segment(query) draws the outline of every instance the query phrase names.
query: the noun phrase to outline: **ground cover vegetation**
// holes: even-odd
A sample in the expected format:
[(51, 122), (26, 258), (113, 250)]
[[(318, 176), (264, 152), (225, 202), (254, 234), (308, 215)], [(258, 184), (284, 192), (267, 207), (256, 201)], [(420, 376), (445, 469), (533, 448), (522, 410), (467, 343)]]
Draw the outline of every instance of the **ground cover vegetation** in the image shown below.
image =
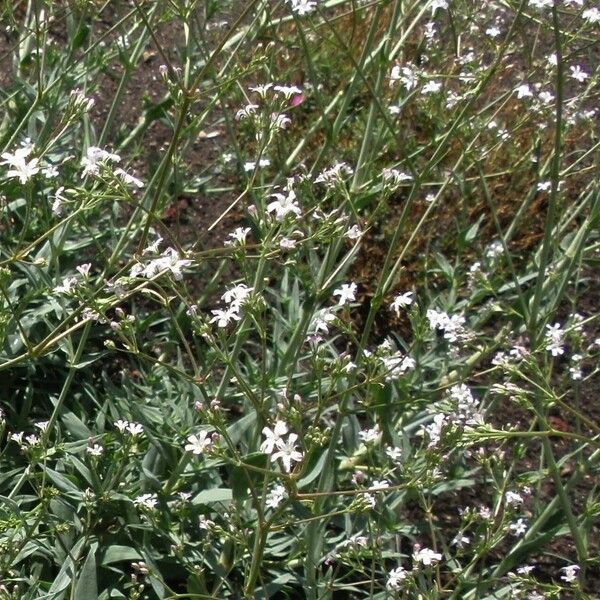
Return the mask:
[(600, 8), (591, 0), (206, 0), (56, 1), (3, 2), (0, 23), (0, 599), (405, 599), (442, 600), (596, 598), (600, 588), (599, 527), (600, 394), (598, 384), (599, 138), (598, 131)]

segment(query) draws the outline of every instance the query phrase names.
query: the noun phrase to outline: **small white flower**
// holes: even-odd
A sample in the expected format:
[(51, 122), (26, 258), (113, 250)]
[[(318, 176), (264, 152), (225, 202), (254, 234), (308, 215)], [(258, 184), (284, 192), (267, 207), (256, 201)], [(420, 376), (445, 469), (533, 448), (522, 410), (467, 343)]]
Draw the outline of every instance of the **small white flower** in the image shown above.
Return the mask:
[(91, 267), (91, 263), (86, 263), (76, 267), (76, 270), (84, 277), (88, 277), (90, 272)]
[(201, 431), (196, 435), (194, 434), (187, 437), (188, 444), (186, 444), (184, 448), (186, 452), (191, 452), (196, 455), (200, 455), (204, 453), (209, 450), (212, 444), (212, 440), (211, 439), (206, 431)]
[(567, 583), (573, 583), (577, 578), (577, 574), (580, 569), (579, 565), (569, 565), (561, 569), (564, 573), (560, 578)]
[(442, 86), (443, 85), (439, 82), (435, 81), (428, 81), (423, 87), (421, 91), (422, 94), (425, 95), (436, 93), (441, 90)]
[(262, 432), (265, 437), (265, 439), (260, 447), (260, 451), (267, 454), (271, 454), (277, 444), (288, 431), (288, 428), (286, 423), (280, 420), (278, 420), (272, 430), (268, 427), (263, 428)]
[(158, 501), (156, 494), (148, 493), (136, 497), (133, 501), (135, 505), (148, 510), (152, 510), (156, 508)]
[(114, 172), (115, 175), (121, 179), (124, 183), (128, 185), (132, 185), (138, 188), (144, 188), (144, 182), (137, 178), (131, 175), (122, 169), (117, 167)]
[(129, 424), (128, 420), (124, 420), (118, 419), (114, 424), (117, 429), (122, 433), (126, 431)]
[(409, 291), (398, 295), (394, 298), (389, 308), (395, 312), (398, 317), (400, 313), (400, 309), (409, 306), (413, 303), (413, 291)]
[(249, 227), (243, 228), (238, 226), (234, 231), (228, 234), (228, 238), (229, 237), (233, 239), (230, 241), (226, 241), (225, 244), (228, 245), (234, 244), (243, 245), (246, 243), (247, 236), (251, 230)]
[(386, 455), (390, 458), (391, 461), (395, 463), (399, 463), (401, 460), (403, 453), (402, 449), (398, 447), (387, 447), (385, 450)]
[(517, 99), (520, 99), (533, 96), (533, 94), (528, 84), (523, 84), (518, 87), (515, 90), (517, 94)]
[(333, 291), (333, 296), (339, 296), (338, 305), (343, 305), (350, 301), (354, 301), (356, 299), (355, 296), (357, 289), (357, 283), (352, 282), (348, 284), (342, 284), (342, 287), (337, 289)]
[(296, 447), (296, 442), (298, 438), (297, 434), (290, 433), (286, 442), (281, 437), (276, 443), (276, 452), (273, 453), (271, 457), (271, 461), (275, 461), (281, 458), (283, 465), (285, 472), (290, 472), (292, 463), (301, 461), (303, 457), (302, 452), (298, 451)]
[(238, 311), (241, 308), (252, 293), (254, 288), (253, 288), (241, 283), (228, 290), (222, 295), (222, 299), (225, 303), (229, 304), (230, 310)]
[(496, 26), (492, 26), (485, 30), (486, 35), (487, 35), (493, 39), (497, 37), (501, 34), (501, 30), (497, 27)]
[(583, 11), (581, 15), (584, 20), (591, 24), (600, 24), (600, 9), (596, 7), (592, 7)]
[(378, 438), (380, 433), (379, 426), (377, 425), (373, 428), (358, 432), (359, 437), (363, 443), (367, 444), (375, 442)]
[(120, 156), (109, 152), (101, 148), (93, 146), (89, 146), (86, 151), (86, 156), (82, 158), (81, 163), (83, 170), (81, 177), (84, 177), (89, 174), (94, 175), (99, 174), (101, 165), (109, 162), (113, 162), (117, 163), (121, 160)]
[(523, 518), (519, 518), (515, 523), (511, 523), (509, 527), (511, 533), (518, 537), (522, 536), (527, 530), (527, 525)]
[(294, 191), (290, 190), (287, 195), (279, 193), (271, 194), (276, 199), (267, 205), (267, 211), (270, 213), (275, 213), (276, 221), (281, 221), (289, 214), (295, 215), (295, 218), (300, 217), (302, 213), (301, 209), (296, 200), (296, 195)]
[(413, 560), (418, 563), (421, 563), (425, 566), (429, 566), (438, 562), (442, 559), (442, 555), (428, 548), (422, 548), (413, 553)]
[(294, 85), (275, 85), (273, 89), (276, 92), (284, 96), (289, 99), (294, 96), (302, 94), (302, 90), (298, 87)]
[(579, 65), (571, 66), (570, 65), (571, 77), (572, 78), (581, 83), (585, 82), (586, 79), (589, 78), (589, 74), (583, 71)]
[(528, 565), (517, 568), (517, 573), (523, 575), (529, 575), (535, 568), (535, 566), (531, 565)]
[(141, 424), (134, 422), (129, 422), (131, 423), (127, 423), (126, 429), (131, 436), (136, 437), (142, 434), (143, 434), (144, 430), (143, 426)]
[(521, 495), (515, 492), (509, 491), (507, 491), (505, 495), (505, 499), (506, 503), (514, 507), (516, 507), (522, 504), (523, 503), (523, 499)]
[(67, 295), (73, 292), (78, 283), (77, 279), (73, 277), (64, 278), (62, 284), (57, 285), (53, 289), (54, 292)]
[(18, 178), (23, 185), (36, 174), (39, 172), (38, 162), (39, 158), (34, 158), (29, 161), (25, 159), (33, 152), (33, 147), (30, 143), (18, 149), (13, 153), (5, 152), (0, 157), (4, 159), (0, 165), (8, 165), (11, 167), (7, 173), (7, 178)]
[(358, 226), (356, 224), (349, 228), (343, 236), (353, 241), (359, 239), (362, 235), (363, 233)]
[(386, 584), (386, 589), (396, 591), (402, 589), (402, 583), (407, 577), (408, 573), (401, 566), (397, 568), (390, 571)]
[(101, 456), (104, 450), (102, 446), (96, 443), (92, 444), (94, 445), (88, 446), (87, 445), (86, 451), (92, 456), (97, 456), (95, 457)]
[(329, 333), (329, 324), (334, 322), (336, 318), (335, 314), (328, 309), (322, 309), (314, 314), (313, 320), (311, 324), (311, 330), (316, 333), (321, 331), (327, 334)]
[(557, 322), (553, 325), (546, 325), (547, 331), (545, 335), (546, 343), (546, 350), (550, 352), (554, 358), (555, 357), (564, 354), (564, 331)]
[(214, 309), (210, 311), (214, 315), (209, 322), (212, 323), (216, 322), (219, 328), (224, 328), (228, 326), (230, 322), (236, 321), (240, 321), (241, 319), (237, 308), (229, 308), (226, 310)]
[(316, 0), (287, 0), (288, 3), (291, 4), (292, 11), (301, 16), (308, 14), (314, 11), (317, 5)]
[(269, 493), (266, 498), (265, 505), (269, 508), (276, 509), (287, 497), (287, 493), (286, 488), (282, 485), (276, 485)]

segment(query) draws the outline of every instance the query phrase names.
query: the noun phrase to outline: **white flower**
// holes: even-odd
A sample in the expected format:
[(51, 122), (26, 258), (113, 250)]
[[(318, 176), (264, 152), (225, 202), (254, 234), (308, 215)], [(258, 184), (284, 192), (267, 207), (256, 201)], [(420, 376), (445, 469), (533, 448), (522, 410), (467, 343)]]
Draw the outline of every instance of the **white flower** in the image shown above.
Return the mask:
[(144, 182), (129, 174), (121, 168), (116, 168), (114, 174), (122, 180), (125, 184), (130, 185), (134, 185), (135, 187), (142, 188), (144, 187)]
[(530, 5), (537, 9), (552, 8), (553, 4), (553, 0), (530, 0)]
[(137, 497), (133, 501), (135, 505), (145, 509), (152, 510), (156, 508), (158, 501), (156, 494), (148, 493), (149, 494), (144, 494)]
[(273, 89), (277, 92), (283, 95), (288, 99), (293, 96), (302, 94), (302, 90), (294, 85), (275, 85)]
[(57, 285), (53, 289), (54, 292), (67, 295), (73, 292), (78, 282), (76, 278), (72, 277), (64, 278), (62, 284)]
[(211, 313), (214, 315), (209, 322), (212, 323), (217, 322), (217, 326), (220, 328), (226, 328), (230, 322), (242, 320), (237, 309), (231, 307), (226, 310), (222, 310), (218, 309), (211, 310)]
[(84, 264), (77, 266), (76, 269), (83, 277), (88, 277), (90, 272), (91, 267), (91, 263), (84, 263)]
[(600, 9), (596, 7), (592, 7), (583, 11), (581, 17), (589, 23), (594, 24), (600, 24)]
[(0, 164), (7, 165), (11, 167), (7, 173), (7, 178), (18, 178), (23, 185), (36, 174), (39, 172), (38, 164), (39, 158), (34, 158), (27, 162), (26, 159), (31, 153), (33, 149), (32, 145), (28, 144), (23, 147), (19, 148), (13, 153), (5, 152), (0, 157), (4, 159)]
[(102, 446), (96, 443), (95, 443), (91, 446), (87, 446), (86, 451), (92, 456), (101, 456), (104, 450)]
[(579, 65), (571, 66), (570, 65), (571, 77), (581, 83), (585, 82), (585, 81), (589, 76), (589, 74), (583, 71)]
[(521, 495), (515, 492), (509, 491), (507, 491), (505, 495), (505, 499), (506, 503), (514, 507), (518, 506), (523, 503), (523, 499)]
[(523, 518), (519, 518), (515, 523), (510, 524), (509, 528), (512, 534), (518, 537), (522, 536), (527, 530), (527, 525)]
[(357, 283), (352, 282), (348, 284), (342, 284), (342, 287), (337, 289), (333, 291), (333, 296), (339, 296), (338, 305), (343, 305), (350, 301), (356, 300), (355, 296), (357, 289)]
[(229, 305), (230, 310), (238, 311), (243, 305), (251, 294), (254, 288), (253, 288), (241, 283), (226, 291), (222, 296), (222, 300)]
[(287, 0), (288, 3), (291, 4), (292, 11), (299, 15), (299, 16), (303, 16), (315, 10), (317, 4), (316, 0)]
[(35, 423), (35, 427), (36, 427), (41, 430), (39, 431), (45, 432), (48, 427), (49, 423), (49, 421), (43, 421)]
[(560, 578), (567, 583), (573, 583), (577, 578), (577, 574), (580, 569), (579, 565), (570, 565), (560, 569), (565, 573)]
[(417, 74), (412, 68), (404, 66), (394, 65), (390, 73), (390, 79), (389, 83), (390, 87), (399, 81), (407, 91), (409, 91), (415, 88), (418, 82)]
[(257, 168), (265, 168), (271, 164), (269, 159), (260, 159), (257, 163), (253, 161), (249, 161), (243, 164), (243, 168), (245, 172), (249, 172), (253, 171)]
[[(237, 111), (236, 116), (236, 120), (242, 120), (249, 117), (254, 114), (255, 114), (257, 109), (259, 108), (257, 104), (251, 104), (253, 103), (247, 105), (243, 108)], [(256, 88), (251, 88), (249, 89), (253, 90)]]
[(196, 455), (200, 455), (209, 449), (212, 443), (211, 439), (206, 431), (201, 431), (196, 435), (194, 434), (187, 437), (188, 444), (184, 447), (185, 451), (191, 452)]
[(271, 194), (276, 199), (267, 205), (267, 211), (271, 213), (275, 212), (276, 220), (281, 221), (289, 214), (297, 215), (295, 217), (300, 217), (302, 213), (299, 205), (296, 200), (296, 195), (294, 191), (290, 190), (287, 195), (279, 193)]
[(131, 422), (127, 424), (126, 428), (129, 433), (134, 437), (141, 435), (143, 433), (144, 429), (142, 425), (138, 423), (134, 422)]
[(444, 10), (448, 8), (448, 1), (446, 0), (433, 0), (430, 7), (431, 9), (432, 14), (435, 13), (438, 9), (442, 9)]
[(287, 441), (285, 441), (281, 438), (276, 441), (276, 452), (272, 454), (271, 461), (275, 461), (281, 458), (283, 465), (285, 472), (290, 472), (292, 462), (298, 462), (302, 460), (303, 456), (302, 452), (298, 451), (295, 444), (298, 438), (297, 434), (291, 433), (288, 437)]
[(228, 234), (228, 238), (229, 237), (233, 239), (230, 241), (226, 241), (225, 244), (228, 245), (236, 244), (243, 245), (246, 243), (246, 239), (251, 230), (249, 227), (243, 228), (238, 226), (234, 231)]
[(368, 444), (377, 441), (380, 432), (378, 424), (373, 428), (358, 432), (359, 437), (363, 443)]
[(119, 155), (108, 152), (101, 148), (93, 146), (89, 146), (86, 151), (86, 156), (81, 159), (81, 166), (83, 167), (82, 178), (89, 174), (96, 175), (100, 172), (100, 165), (109, 161), (112, 162), (120, 162), (121, 159)]
[(485, 30), (486, 35), (487, 35), (493, 39), (497, 37), (501, 34), (501, 30), (497, 27), (496, 26), (492, 26)]
[(522, 567), (517, 568), (517, 573), (523, 575), (529, 575), (535, 568), (535, 566), (531, 565), (527, 565)]
[(382, 479), (384, 480), (373, 480), (373, 481), (369, 487), (370, 490), (374, 490), (382, 488), (389, 488), (390, 484), (388, 480)]
[(401, 460), (403, 452), (401, 448), (397, 447), (387, 447), (385, 450), (386, 455), (389, 457), (392, 462), (397, 463)]
[(406, 578), (408, 574), (401, 566), (397, 568), (390, 571), (386, 585), (387, 590), (400, 590), (402, 586), (402, 583)]
[(348, 176), (353, 174), (353, 169), (346, 162), (338, 162), (328, 169), (323, 170), (315, 179), (315, 183), (323, 183), (331, 185), (344, 180), (344, 175)]
[(287, 128), (291, 124), (291, 120), (286, 114), (282, 113), (281, 114), (273, 113), (271, 116), (271, 124), (276, 131)]
[(53, 165), (49, 165), (41, 170), (41, 171), (45, 178), (50, 179), (52, 179), (58, 177), (59, 173), (58, 168)]
[(518, 87), (515, 90), (517, 94), (517, 99), (521, 99), (526, 97), (530, 97), (534, 96), (528, 84), (523, 84)]
[(265, 505), (269, 508), (276, 509), (287, 497), (287, 493), (286, 488), (282, 485), (276, 485), (269, 493), (266, 498)]
[(21, 445), (23, 444), (23, 440), (24, 432), (15, 432), (10, 435), (10, 439), (15, 442)]
[(348, 229), (344, 235), (344, 237), (345, 237), (353, 241), (360, 238), (361, 237), (363, 233), (358, 226), (356, 224), (352, 226), (352, 227)]
[(564, 331), (557, 322), (553, 325), (546, 325), (547, 331), (545, 335), (546, 343), (546, 350), (550, 352), (554, 358), (555, 357), (564, 354)]
[(462, 533), (457, 533), (451, 542), (451, 545), (455, 545), (459, 548), (463, 548), (470, 543), (470, 538), (461, 534)]
[[(251, 87), (249, 87), (249, 90), (258, 94), (262, 97), (266, 97), (267, 92), (273, 87), (273, 83), (265, 83), (267, 84), (262, 84), (257, 86)], [(256, 108), (256, 105), (252, 105), (255, 106)]]
[(423, 548), (413, 552), (413, 560), (418, 563), (421, 563), (425, 566), (429, 566), (438, 562), (442, 559), (442, 555), (428, 548)]
[(124, 433), (130, 423), (126, 420), (124, 420), (118, 419), (114, 424), (117, 429), (122, 433)]
[(276, 445), (288, 431), (288, 428), (286, 423), (278, 419), (272, 431), (268, 426), (263, 428), (262, 432), (265, 437), (265, 439), (260, 447), (260, 451), (267, 454), (272, 453)]
[(431, 93), (436, 93), (441, 90), (442, 85), (440, 82), (434, 81), (428, 81), (422, 89), (421, 92), (424, 95), (433, 94)]
[(328, 325), (336, 320), (335, 314), (328, 309), (322, 309), (314, 314), (313, 320), (311, 324), (311, 330), (316, 333), (321, 331), (327, 334), (329, 333)]
[(382, 171), (382, 176), (385, 182), (391, 182), (394, 186), (398, 186), (403, 182), (413, 180), (412, 176), (393, 168), (384, 168)]
[(411, 305), (413, 302), (413, 291), (409, 291), (402, 294), (397, 295), (393, 300), (389, 308), (395, 312), (397, 316), (399, 316), (401, 308)]

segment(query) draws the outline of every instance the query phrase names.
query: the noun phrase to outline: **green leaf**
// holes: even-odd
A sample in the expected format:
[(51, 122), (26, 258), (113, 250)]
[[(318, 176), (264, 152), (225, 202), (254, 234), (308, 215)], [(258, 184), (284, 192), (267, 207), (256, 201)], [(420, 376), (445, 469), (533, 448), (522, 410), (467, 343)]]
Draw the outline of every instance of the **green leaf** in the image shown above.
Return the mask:
[(230, 503), (233, 499), (233, 493), (232, 489), (226, 488), (212, 488), (214, 489), (205, 490), (197, 494), (192, 501), (193, 504), (208, 504), (221, 502), (222, 503)]
[(89, 551), (81, 569), (79, 572), (75, 586), (74, 597), (78, 600), (97, 600), (98, 596), (98, 591), (95, 554), (97, 548), (97, 544), (93, 544)]
[(112, 545), (107, 548), (102, 557), (100, 565), (105, 566), (120, 562), (129, 562), (141, 560), (142, 556), (138, 551), (131, 547), (119, 545)]

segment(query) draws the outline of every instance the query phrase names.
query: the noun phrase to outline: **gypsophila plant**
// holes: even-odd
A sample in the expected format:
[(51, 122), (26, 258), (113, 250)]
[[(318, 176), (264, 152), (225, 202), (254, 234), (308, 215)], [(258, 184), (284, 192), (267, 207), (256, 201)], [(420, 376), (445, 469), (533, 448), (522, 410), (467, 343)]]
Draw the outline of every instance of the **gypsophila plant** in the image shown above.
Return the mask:
[(541, 0), (475, 3), (464, 0), (195, 0), (106, 2), (34, 0), (5, 4), (0, 15), (0, 367), (3, 393), (0, 397), (0, 600), (214, 599), (239, 598), (459, 600), (591, 598), (600, 587), (598, 474), (600, 457), (598, 277), (600, 200), (597, 107), (600, 96), (597, 45), (600, 9), (592, 0)]

